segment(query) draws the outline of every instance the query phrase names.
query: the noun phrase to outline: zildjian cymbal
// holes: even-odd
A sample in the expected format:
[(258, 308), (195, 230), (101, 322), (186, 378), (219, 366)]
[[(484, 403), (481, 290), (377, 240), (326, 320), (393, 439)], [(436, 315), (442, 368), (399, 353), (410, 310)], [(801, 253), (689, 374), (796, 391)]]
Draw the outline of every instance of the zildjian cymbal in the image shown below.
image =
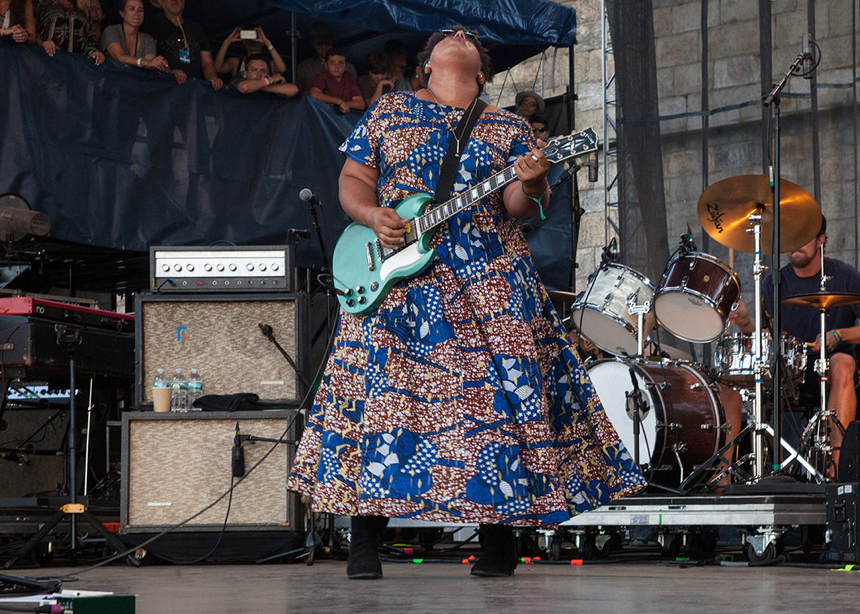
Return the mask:
[[(773, 218), (773, 195), (768, 177), (764, 175), (745, 175), (725, 179), (711, 185), (703, 193), (698, 202), (698, 217), (703, 228), (712, 238), (724, 245), (739, 251), (750, 253), (755, 253), (755, 240), (749, 216), (761, 211), (761, 254), (772, 254)], [(798, 185), (783, 179), (780, 183), (780, 251), (784, 253), (798, 249), (813, 239), (820, 227), (822, 218), (819, 205), (809, 193)]]
[(831, 293), (825, 292), (818, 292), (793, 296), (782, 299), (781, 303), (785, 305), (813, 307), (819, 309), (828, 309), (832, 307), (847, 305), (860, 302), (860, 294), (836, 292)]

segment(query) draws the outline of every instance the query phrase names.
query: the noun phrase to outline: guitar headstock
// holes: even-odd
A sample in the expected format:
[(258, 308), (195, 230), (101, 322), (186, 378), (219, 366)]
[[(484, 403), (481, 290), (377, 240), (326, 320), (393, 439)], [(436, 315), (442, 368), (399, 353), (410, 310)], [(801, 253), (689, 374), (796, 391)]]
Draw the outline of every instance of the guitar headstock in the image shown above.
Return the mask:
[(592, 127), (588, 129), (562, 137), (555, 137), (542, 151), (549, 162), (556, 163), (567, 159), (594, 151), (598, 150), (598, 138)]

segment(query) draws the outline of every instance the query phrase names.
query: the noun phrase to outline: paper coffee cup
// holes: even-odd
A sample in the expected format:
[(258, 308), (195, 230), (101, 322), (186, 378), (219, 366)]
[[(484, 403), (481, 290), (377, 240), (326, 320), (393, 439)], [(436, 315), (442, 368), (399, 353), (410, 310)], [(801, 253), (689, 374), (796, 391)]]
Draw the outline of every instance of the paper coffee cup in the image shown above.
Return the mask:
[(170, 387), (152, 388), (153, 403), (155, 412), (170, 412), (172, 391)]

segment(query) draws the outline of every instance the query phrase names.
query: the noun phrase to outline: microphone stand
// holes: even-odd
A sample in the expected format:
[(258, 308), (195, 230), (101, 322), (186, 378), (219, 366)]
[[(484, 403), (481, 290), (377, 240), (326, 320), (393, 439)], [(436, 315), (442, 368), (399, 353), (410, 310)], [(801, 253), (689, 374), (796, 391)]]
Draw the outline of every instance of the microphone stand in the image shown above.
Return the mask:
[[(782, 358), (781, 347), (781, 301), (780, 232), (780, 182), (781, 178), (780, 157), (780, 93), (786, 86), (791, 75), (801, 68), (804, 56), (801, 51), (781, 79), (763, 99), (763, 107), (771, 106), (774, 123), (774, 150), (771, 182), (773, 193), (772, 279), (774, 292), (772, 342), (773, 365), (778, 365)], [(773, 416), (773, 441), (772, 452), (773, 456), (772, 467), (774, 471), (780, 470), (782, 461), (782, 409), (781, 374), (779, 368), (774, 368), (772, 374)]]

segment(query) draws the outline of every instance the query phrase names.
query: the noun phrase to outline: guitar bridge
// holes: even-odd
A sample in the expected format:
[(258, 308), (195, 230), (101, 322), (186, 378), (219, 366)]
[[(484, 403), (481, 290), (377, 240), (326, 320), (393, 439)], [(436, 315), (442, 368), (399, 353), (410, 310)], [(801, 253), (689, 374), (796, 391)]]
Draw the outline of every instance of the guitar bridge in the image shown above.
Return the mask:
[(375, 271), (375, 261), (373, 253), (373, 245), (370, 241), (365, 244), (366, 252), (367, 267), (369, 271)]

